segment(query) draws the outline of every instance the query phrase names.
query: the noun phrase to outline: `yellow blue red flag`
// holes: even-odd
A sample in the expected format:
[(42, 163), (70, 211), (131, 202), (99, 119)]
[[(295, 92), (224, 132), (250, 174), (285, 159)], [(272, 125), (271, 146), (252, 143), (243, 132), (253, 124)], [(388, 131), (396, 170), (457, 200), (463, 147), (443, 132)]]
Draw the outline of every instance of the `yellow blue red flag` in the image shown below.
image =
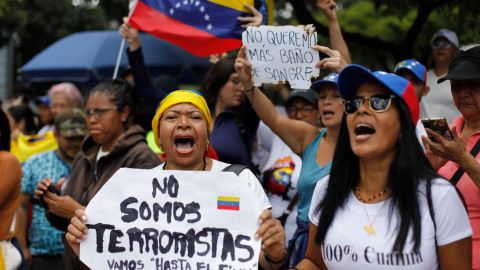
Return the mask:
[(244, 4), (254, 5), (254, 0), (139, 0), (130, 17), (130, 22), (132, 26), (146, 32), (172, 43), (184, 49), (197, 56), (208, 56), (212, 54), (219, 53), (239, 48), (241, 45), (241, 34), (244, 29), (241, 26), (242, 22), (237, 20), (237, 16), (252, 16), (247, 9), (245, 9)]

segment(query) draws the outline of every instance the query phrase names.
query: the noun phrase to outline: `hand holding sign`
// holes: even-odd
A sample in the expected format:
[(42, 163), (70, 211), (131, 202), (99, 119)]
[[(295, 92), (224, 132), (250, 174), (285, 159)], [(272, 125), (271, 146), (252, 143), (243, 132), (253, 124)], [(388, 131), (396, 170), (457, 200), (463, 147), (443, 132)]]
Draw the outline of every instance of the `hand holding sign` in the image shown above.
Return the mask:
[(242, 37), (243, 44), (246, 48), (246, 56), (252, 64), (252, 73), (255, 86), (259, 86), (263, 83), (280, 83), (288, 81), (292, 88), (306, 89), (310, 88), (312, 78), (319, 76), (319, 69), (314, 66), (319, 60), (319, 54), (311, 47), (317, 43), (317, 35), (312, 24), (305, 26), (271, 26), (249, 27), (243, 32)]
[[(262, 198), (255, 194), (244, 179), (232, 173), (218, 172), (166, 171), (158, 168), (150, 170), (130, 169), (121, 169), (104, 185), (87, 206), (88, 221), (85, 225), (82, 219), (86, 215), (78, 210), (68, 229), (67, 240), (78, 253), (77, 242), (85, 236), (80, 245), (80, 259), (92, 269), (116, 269), (117, 265), (128, 265), (128, 269), (170, 269), (175, 265), (184, 269), (219, 269), (257, 269), (260, 242), (254, 237), (261, 211), (267, 207)], [(283, 234), (276, 226), (272, 226), (270, 219), (266, 218), (264, 230), (260, 237), (268, 240), (272, 256), (278, 256), (278, 237)]]
[(333, 50), (327, 47), (318, 45), (315, 45), (311, 48), (330, 56), (327, 58), (323, 58), (317, 65), (318, 68), (331, 70), (333, 72), (338, 73), (347, 65), (348, 65), (347, 61), (346, 61), (339, 51)]

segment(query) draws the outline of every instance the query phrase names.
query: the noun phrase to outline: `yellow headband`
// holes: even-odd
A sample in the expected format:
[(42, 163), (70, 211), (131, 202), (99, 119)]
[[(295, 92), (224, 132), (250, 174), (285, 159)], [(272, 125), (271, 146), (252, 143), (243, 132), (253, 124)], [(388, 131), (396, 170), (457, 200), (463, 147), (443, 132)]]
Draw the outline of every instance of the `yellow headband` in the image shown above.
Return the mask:
[(190, 90), (176, 90), (168, 95), (162, 100), (157, 109), (154, 117), (152, 121), (152, 129), (154, 133), (155, 142), (161, 149), (159, 138), (159, 122), (165, 111), (169, 108), (175, 105), (182, 103), (190, 103), (197, 107), (203, 114), (206, 117), (208, 133), (210, 133), (210, 128), (212, 121), (211, 114), (207, 104), (205, 100), (198, 92)]

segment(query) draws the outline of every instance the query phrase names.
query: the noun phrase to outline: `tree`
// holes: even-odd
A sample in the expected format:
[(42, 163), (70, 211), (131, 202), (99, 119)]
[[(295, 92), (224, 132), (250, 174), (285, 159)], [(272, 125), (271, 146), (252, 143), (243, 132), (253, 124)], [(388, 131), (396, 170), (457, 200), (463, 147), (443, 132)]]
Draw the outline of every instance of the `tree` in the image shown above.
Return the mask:
[[(355, 62), (379, 68), (391, 68), (397, 61), (408, 58), (419, 58), (424, 64), (428, 62), (430, 51), (429, 42), (433, 33), (440, 28), (449, 28), (457, 32), (462, 43), (469, 43), (480, 40), (480, 35), (478, 27), (478, 15), (480, 8), (473, 0), (464, 1), (458, 0), (451, 1), (447, 0), (394, 0), (390, 1), (370, 0), (347, 0), (337, 2), (340, 7), (338, 14), (343, 30), (344, 36), (352, 51), (352, 55)], [(314, 0), (285, 0), (292, 5), (299, 24), (314, 24), (320, 35), (328, 36), (328, 30), (325, 25), (325, 21), (316, 9)]]

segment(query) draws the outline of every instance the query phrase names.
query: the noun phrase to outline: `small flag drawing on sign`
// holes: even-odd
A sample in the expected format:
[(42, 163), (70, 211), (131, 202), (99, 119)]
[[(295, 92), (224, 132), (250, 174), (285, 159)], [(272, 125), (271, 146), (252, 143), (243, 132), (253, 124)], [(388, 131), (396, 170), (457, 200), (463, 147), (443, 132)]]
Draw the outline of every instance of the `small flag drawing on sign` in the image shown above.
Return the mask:
[(240, 209), (240, 197), (228, 196), (218, 196), (217, 199), (217, 209), (224, 210), (232, 210), (239, 211)]

